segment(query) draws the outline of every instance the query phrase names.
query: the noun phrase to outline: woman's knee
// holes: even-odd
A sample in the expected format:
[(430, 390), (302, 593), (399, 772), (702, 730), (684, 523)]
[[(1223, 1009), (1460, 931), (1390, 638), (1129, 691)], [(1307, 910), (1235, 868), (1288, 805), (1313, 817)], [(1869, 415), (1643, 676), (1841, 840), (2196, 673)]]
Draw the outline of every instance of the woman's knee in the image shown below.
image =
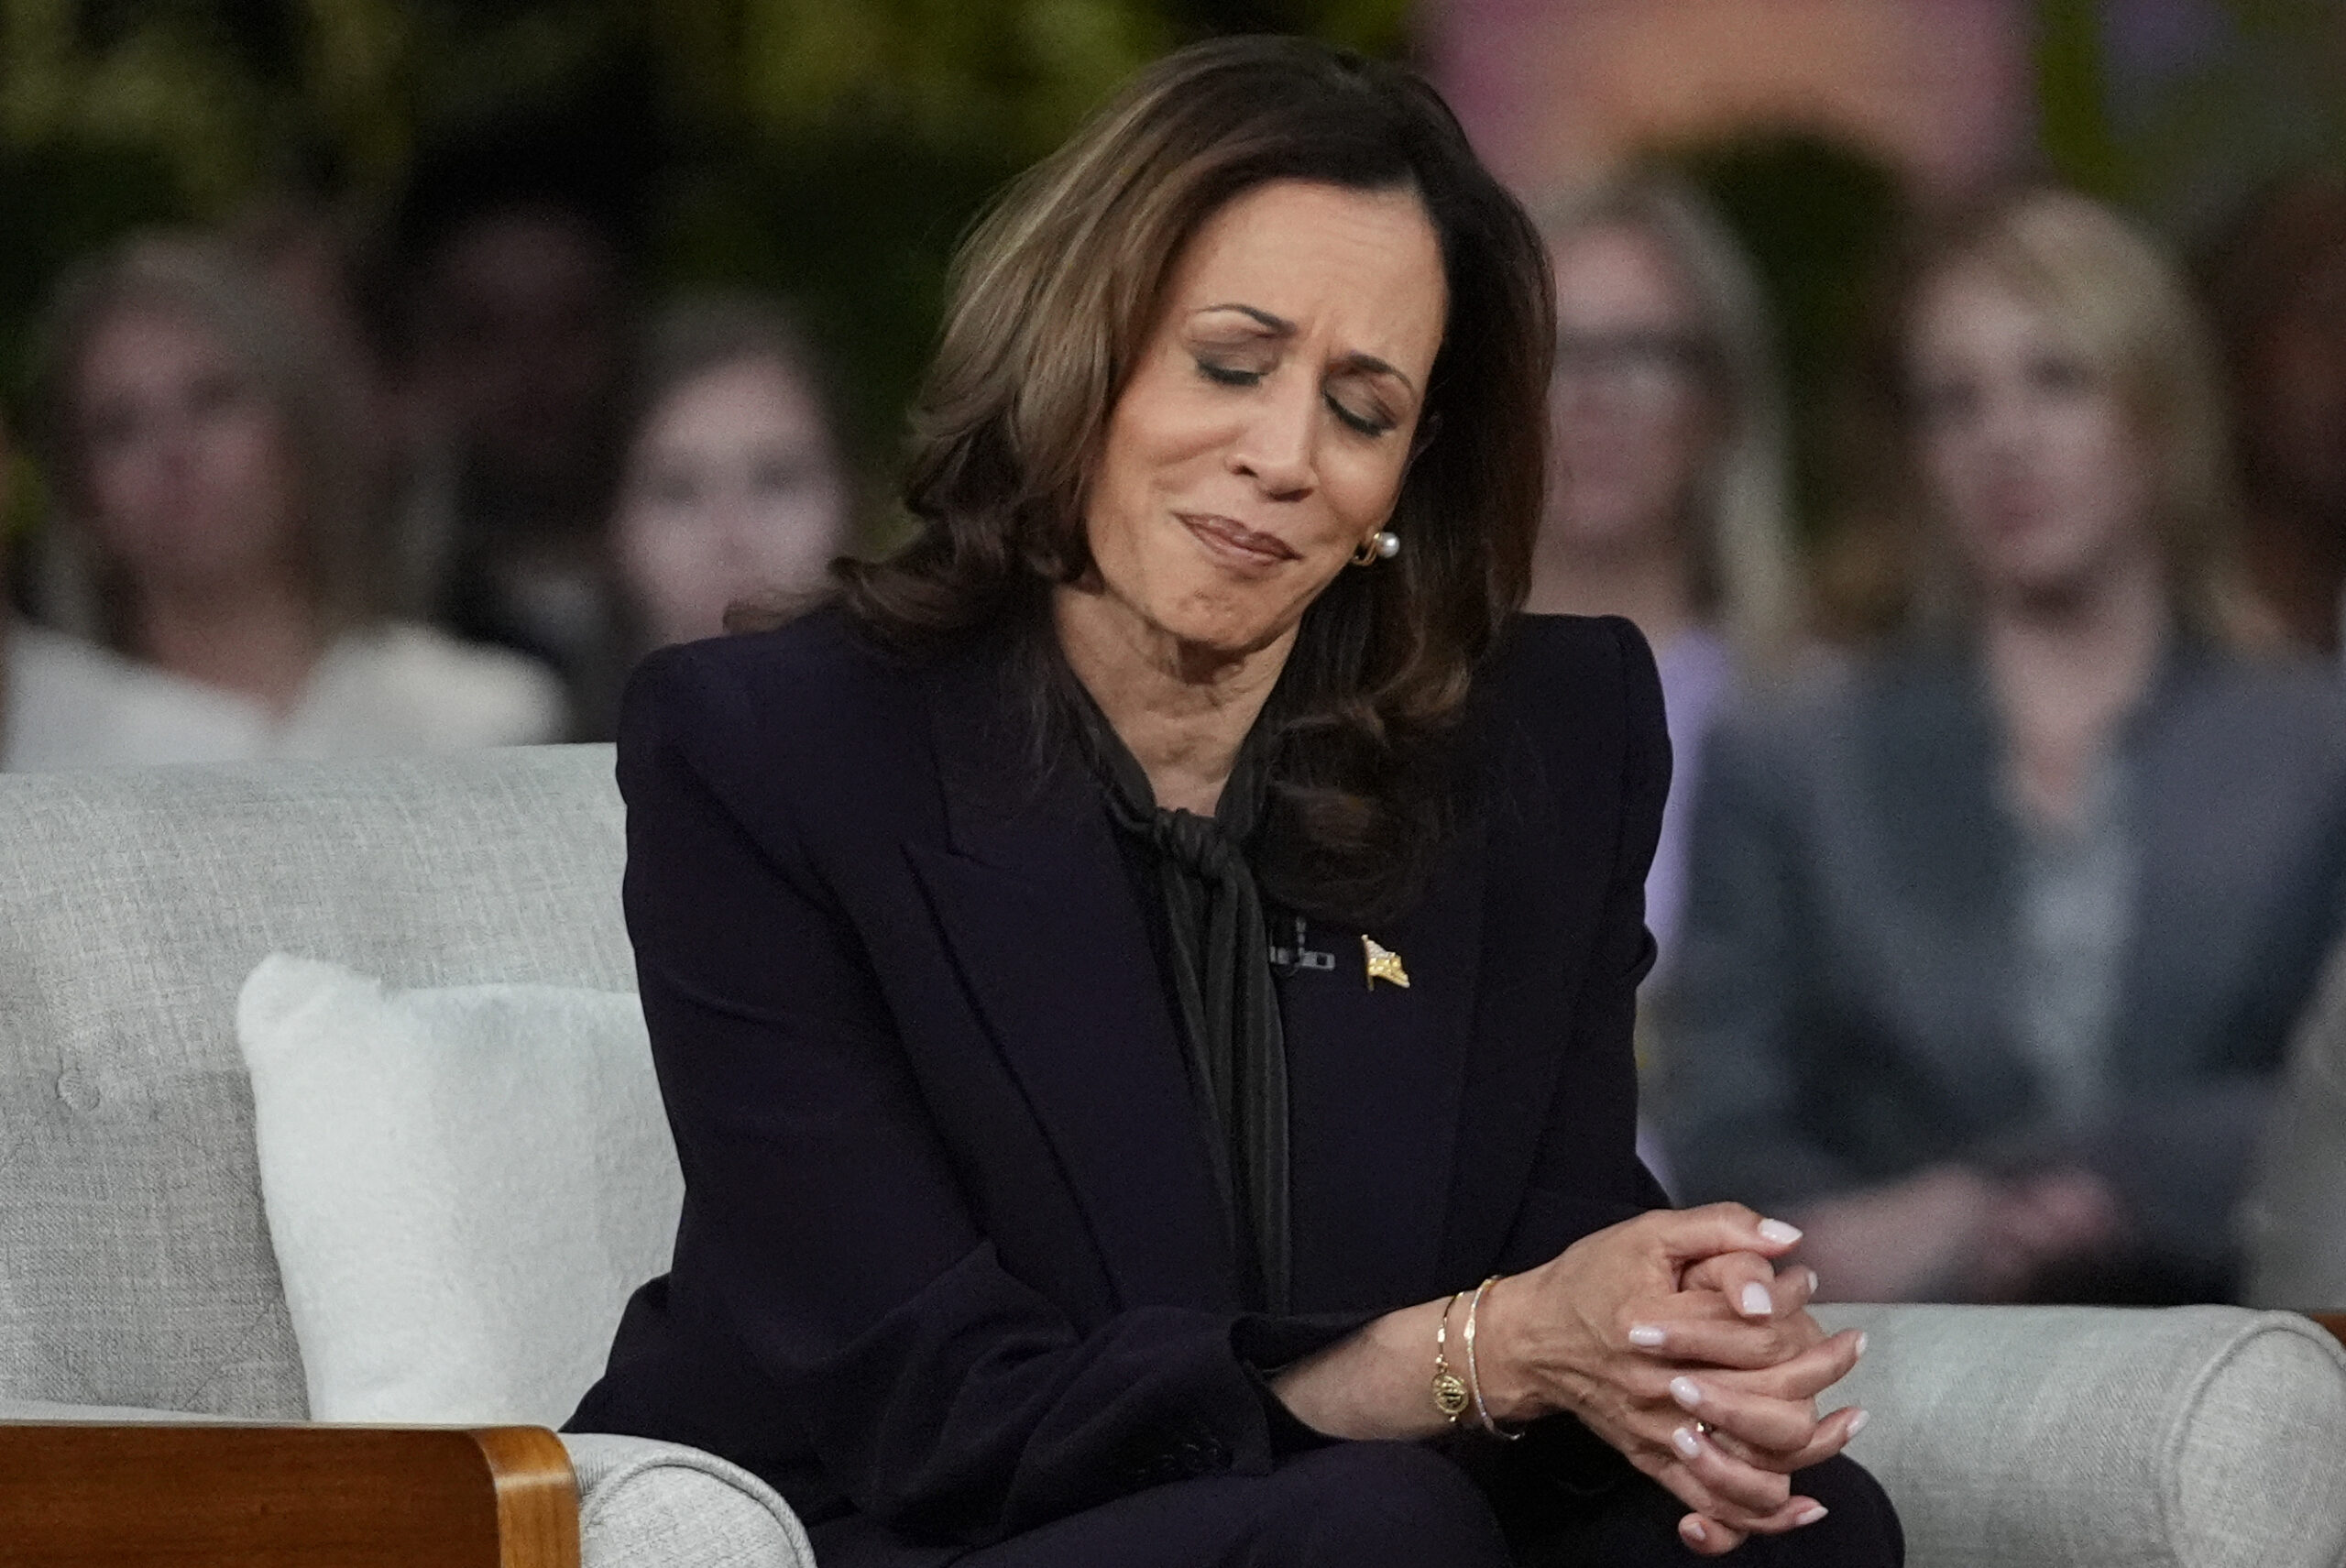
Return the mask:
[(1266, 1568), (1505, 1568), (1510, 1561), (1495, 1514), (1482, 1491), (1457, 1464), (1430, 1448), (1404, 1442), (1358, 1442), (1324, 1448), (1293, 1459), (1278, 1472), (1277, 1519), (1265, 1520), (1264, 1552), (1254, 1561)]

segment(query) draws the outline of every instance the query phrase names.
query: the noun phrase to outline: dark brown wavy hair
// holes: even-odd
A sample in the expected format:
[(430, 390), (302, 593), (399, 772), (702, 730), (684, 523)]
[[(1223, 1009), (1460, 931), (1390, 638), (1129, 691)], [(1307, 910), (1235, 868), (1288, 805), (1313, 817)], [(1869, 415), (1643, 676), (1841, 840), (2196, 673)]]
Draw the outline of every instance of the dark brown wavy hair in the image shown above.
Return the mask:
[(1270, 181), (1304, 180), (1364, 191), (1414, 191), (1437, 233), (1448, 283), (1448, 315), (1420, 428), (1431, 435), (1407, 476), (1390, 526), (1406, 543), (1397, 559), (1342, 574), (1307, 610), (1271, 707), (1270, 828), (1256, 855), (1268, 892), (1292, 909), (1372, 923), (1397, 915), (1417, 895), (1454, 808), (1442, 745), (1507, 617), (1522, 603), (1542, 498), (1554, 301), (1545, 248), (1531, 220), (1482, 166), (1440, 96), (1410, 72), (1301, 40), (1258, 37), (1214, 40), (1175, 52), (1139, 75), (1062, 148), (1021, 177), (975, 229), (959, 255), (940, 347), (915, 410), (905, 500), (920, 532), (890, 560), (839, 565), (843, 601), (867, 628), (900, 647), (1003, 623), (1047, 627), (1049, 586), (1083, 582), (1093, 570), (1085, 531), (1085, 497), (1113, 406), (1159, 314), (1163, 291), (1186, 243), (1227, 202)]

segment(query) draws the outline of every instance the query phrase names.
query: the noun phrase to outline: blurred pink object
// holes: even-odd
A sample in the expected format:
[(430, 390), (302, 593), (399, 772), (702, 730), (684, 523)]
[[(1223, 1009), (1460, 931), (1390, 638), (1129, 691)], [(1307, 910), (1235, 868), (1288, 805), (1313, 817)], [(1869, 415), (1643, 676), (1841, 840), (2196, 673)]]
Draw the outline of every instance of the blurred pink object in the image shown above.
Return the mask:
[(1756, 126), (1790, 126), (1846, 135), (1927, 184), (1961, 190), (2006, 170), (2031, 139), (2029, 8), (2018, 0), (1427, 0), (1422, 11), (1431, 73), (1492, 169), (1518, 189), (1539, 192), (1580, 182), (1644, 147)]

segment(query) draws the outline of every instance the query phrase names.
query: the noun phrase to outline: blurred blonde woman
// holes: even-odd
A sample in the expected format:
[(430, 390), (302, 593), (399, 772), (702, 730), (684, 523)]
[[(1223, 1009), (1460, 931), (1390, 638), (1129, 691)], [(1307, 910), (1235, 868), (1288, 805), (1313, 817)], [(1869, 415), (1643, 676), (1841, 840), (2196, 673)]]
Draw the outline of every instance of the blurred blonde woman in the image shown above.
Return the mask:
[(2257, 663), (2231, 645), (2226, 565), (2234, 514), (2213, 357), (2181, 280), (2163, 254), (2115, 214), (2072, 193), (2032, 189), (1979, 205), (1918, 248), (1898, 292), (1880, 375), (1859, 404), (1881, 412), (1879, 515), (1907, 521), (1922, 546), (1907, 633), (1829, 684), (1813, 684), (1717, 729), (1697, 816), (1664, 1122), (1682, 1200), (1727, 1194), (1795, 1211), (1826, 1291), (1847, 1299), (2054, 1299), (2155, 1301), (2220, 1298), (2232, 1288), (2227, 1223), (2285, 1038), (2337, 922), (2346, 829), (2346, 753), (2331, 683), (2312, 667)]
[[(266, 755), (332, 756), (534, 742), (560, 738), (565, 723), (557, 685), (532, 662), (378, 616), (371, 497), (353, 426), (355, 400), (343, 371), (225, 247), (193, 236), (139, 238), (76, 269), (61, 285), (49, 316), (37, 401), (58, 508), (56, 617), (115, 655), (178, 679), (203, 717), (200, 744), (181, 734), (143, 754), (99, 759), (156, 762)], [(60, 764), (74, 760), (70, 733), (51, 748)]]
[(1658, 656), (1675, 764), (1660, 846), (1647, 884), (1647, 914), (1666, 972), (1675, 944), (1685, 871), (1688, 811), (1705, 734), (1740, 672), (1779, 664), (1799, 618), (1785, 521), (1786, 422), (1769, 315), (1750, 265), (1722, 222), (1697, 192), (1667, 176), (1639, 173), (1551, 207), (1543, 223), (1558, 288), (1558, 352), (1551, 393), (1551, 477), (1528, 608), (1540, 612), (1627, 615), (1645, 634)]

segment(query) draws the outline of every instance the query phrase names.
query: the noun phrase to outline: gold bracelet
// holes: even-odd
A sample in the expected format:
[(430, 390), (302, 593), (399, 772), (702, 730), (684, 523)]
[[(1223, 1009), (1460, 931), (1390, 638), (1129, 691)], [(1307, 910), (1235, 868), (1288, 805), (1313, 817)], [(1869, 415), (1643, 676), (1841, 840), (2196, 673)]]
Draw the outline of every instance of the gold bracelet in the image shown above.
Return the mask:
[(1453, 1370), (1447, 1359), (1447, 1325), (1452, 1310), (1465, 1291), (1454, 1292), (1445, 1303), (1437, 1328), (1436, 1351), (1431, 1390), (1434, 1405), (1453, 1427), (1473, 1402), (1469, 1385)]
[(1502, 1277), (1495, 1274), (1482, 1282), (1475, 1289), (1469, 1305), (1463, 1333), (1471, 1401), (1479, 1425), (1487, 1435), (1507, 1441), (1519, 1440), (1523, 1434), (1520, 1430), (1503, 1429), (1491, 1418), (1480, 1387), (1476, 1353), (1477, 1314), (1485, 1295)]

